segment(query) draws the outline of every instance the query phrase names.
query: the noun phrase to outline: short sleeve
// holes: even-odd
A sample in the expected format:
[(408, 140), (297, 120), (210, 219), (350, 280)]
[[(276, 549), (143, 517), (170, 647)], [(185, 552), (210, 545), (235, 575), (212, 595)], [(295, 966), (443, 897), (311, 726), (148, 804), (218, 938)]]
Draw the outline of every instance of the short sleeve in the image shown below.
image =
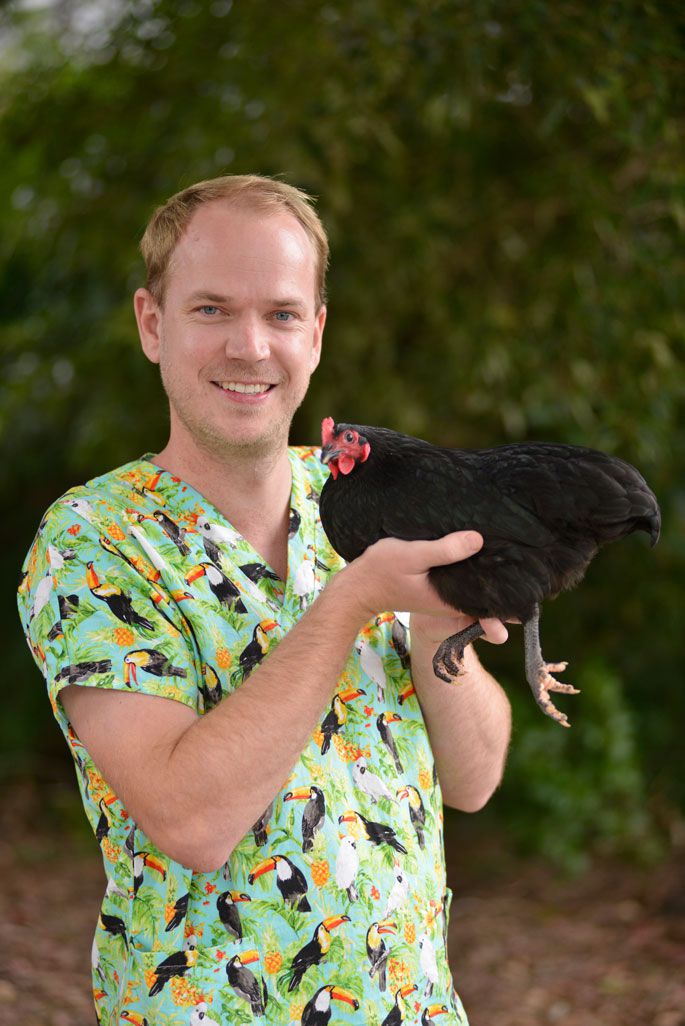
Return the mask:
[(64, 505), (55, 504), (47, 513), (26, 560), (18, 598), (20, 616), (29, 647), (46, 681), (53, 712), (66, 735), (69, 724), (58, 695), (69, 684), (111, 689), (130, 690), (177, 700), (196, 710), (198, 702), (199, 658), (193, 647), (192, 634), (170, 590), (146, 568), (145, 559), (129, 547), (119, 545), (82, 517), (76, 519)]

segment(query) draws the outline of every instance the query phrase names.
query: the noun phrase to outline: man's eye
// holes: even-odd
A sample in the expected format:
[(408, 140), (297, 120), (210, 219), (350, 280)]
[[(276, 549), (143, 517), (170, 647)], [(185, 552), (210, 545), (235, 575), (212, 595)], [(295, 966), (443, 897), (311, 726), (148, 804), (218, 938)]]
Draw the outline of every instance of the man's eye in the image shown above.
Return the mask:
[(294, 316), (291, 312), (285, 311), (276, 311), (273, 316), (278, 320), (284, 323), (293, 318)]
[(215, 306), (211, 305), (204, 305), (199, 308), (200, 312), (209, 316), (212, 316), (218, 312), (219, 308)]

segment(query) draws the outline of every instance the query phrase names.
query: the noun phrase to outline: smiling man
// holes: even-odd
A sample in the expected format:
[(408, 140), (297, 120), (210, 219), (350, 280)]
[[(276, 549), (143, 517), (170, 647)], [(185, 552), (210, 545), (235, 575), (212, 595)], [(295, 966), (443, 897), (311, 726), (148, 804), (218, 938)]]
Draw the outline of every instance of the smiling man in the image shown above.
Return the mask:
[[(320, 529), (317, 500), (327, 472), (311, 448), (287, 446), (290, 425), (320, 358), (325, 319), (326, 235), (307, 195), (289, 186), (258, 176), (230, 176), (196, 184), (173, 197), (155, 213), (141, 241), (148, 282), (133, 297), (143, 351), (159, 367), (171, 414), (168, 444), (71, 490), (48, 509), (26, 561), (18, 602), (29, 645), (47, 683), (52, 706), (75, 759), (85, 809), (101, 848), (108, 882), (93, 942), (93, 991), (99, 1022), (188, 1023), (188, 1007), (204, 1001), (214, 1021), (329, 1022), (335, 1000), (346, 1023), (390, 1022), (412, 1011), (427, 1021), (467, 1022), (446, 962), (448, 903), (442, 837), (442, 802), (472, 812), (485, 803), (501, 779), (510, 729), (509, 702), (471, 650), (460, 687), (442, 683), (431, 672), (434, 645), (467, 623), (437, 599), (426, 579), (429, 567), (469, 557), (483, 541), (470, 531), (429, 542), (381, 541), (345, 568)], [(488, 640), (502, 642), (507, 630), (497, 621), (485, 622)], [(406, 628), (392, 609), (411, 611), (411, 646)]]

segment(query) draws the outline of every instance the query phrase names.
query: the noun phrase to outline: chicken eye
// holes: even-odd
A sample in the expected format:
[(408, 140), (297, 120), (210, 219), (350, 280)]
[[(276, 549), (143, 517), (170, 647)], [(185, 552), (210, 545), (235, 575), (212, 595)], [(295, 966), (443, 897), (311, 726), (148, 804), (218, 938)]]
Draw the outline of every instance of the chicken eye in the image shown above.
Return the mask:
[(344, 440), (349, 443), (352, 443), (354, 440), (354, 436), (353, 432), (347, 431), (344, 436)]

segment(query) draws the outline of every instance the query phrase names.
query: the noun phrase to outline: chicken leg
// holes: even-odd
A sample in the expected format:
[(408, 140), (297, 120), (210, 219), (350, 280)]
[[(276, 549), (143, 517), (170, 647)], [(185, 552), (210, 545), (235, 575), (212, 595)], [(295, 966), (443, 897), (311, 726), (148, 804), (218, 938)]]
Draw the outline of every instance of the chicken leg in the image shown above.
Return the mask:
[(559, 682), (552, 676), (552, 672), (561, 672), (567, 668), (568, 662), (546, 663), (542, 654), (539, 637), (539, 606), (536, 605), (532, 616), (524, 622), (525, 665), (526, 677), (537, 703), (544, 713), (566, 727), (570, 727), (567, 716), (555, 708), (549, 696), (549, 691), (571, 694), (578, 694), (579, 690), (571, 685)]
[(465, 649), (468, 644), (485, 633), (479, 621), (468, 626), (468, 627), (444, 640), (440, 645), (433, 658), (433, 670), (436, 676), (449, 683), (457, 676), (461, 675), (464, 671), (463, 662)]
[[(536, 606), (533, 614), (524, 624), (525, 667), (526, 677), (537, 703), (544, 713), (566, 727), (570, 726), (567, 716), (554, 707), (549, 695), (549, 691), (570, 694), (578, 694), (579, 690), (571, 685), (559, 682), (551, 675), (555, 672), (563, 672), (568, 662), (546, 663), (542, 654), (539, 637), (539, 607)], [(485, 634), (481, 624), (477, 621), (463, 630), (445, 639), (440, 645), (433, 658), (433, 669), (436, 676), (449, 683), (464, 672), (463, 662), (465, 646)]]

